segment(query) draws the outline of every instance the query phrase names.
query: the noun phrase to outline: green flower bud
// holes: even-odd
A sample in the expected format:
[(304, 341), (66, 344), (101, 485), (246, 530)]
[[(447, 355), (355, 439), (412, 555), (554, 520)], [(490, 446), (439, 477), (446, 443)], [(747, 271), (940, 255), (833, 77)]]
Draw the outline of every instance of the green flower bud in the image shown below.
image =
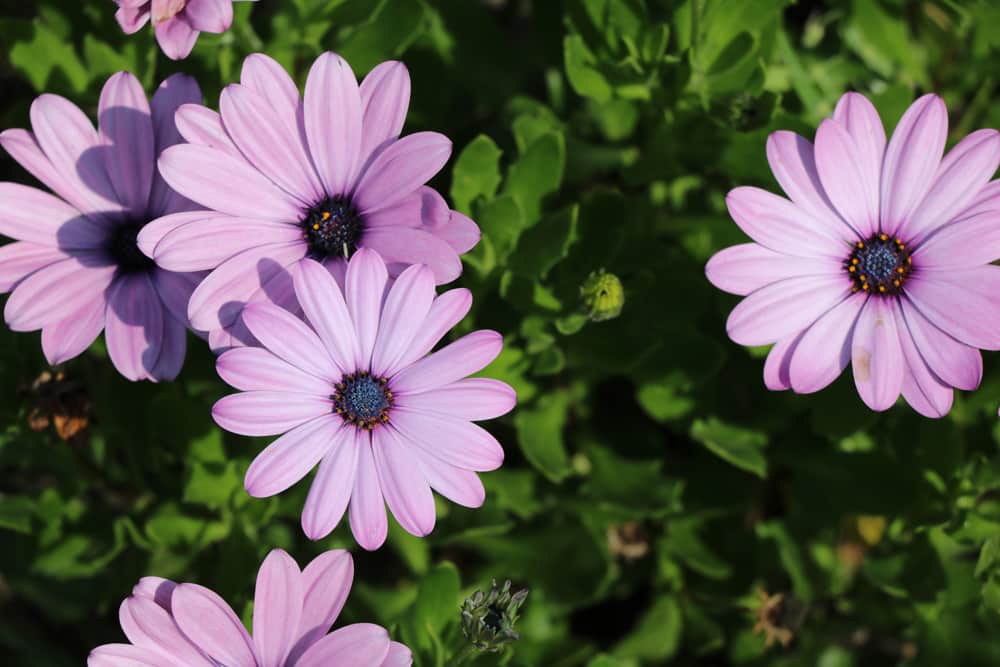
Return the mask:
[(623, 286), (617, 276), (602, 269), (591, 273), (580, 287), (580, 293), (585, 312), (591, 320), (597, 322), (615, 318), (620, 314), (625, 302), (625, 296)]
[(463, 602), (461, 624), (464, 635), (473, 648), (485, 652), (500, 652), (505, 646), (521, 638), (513, 628), (518, 619), (518, 613), (528, 594), (526, 589), (511, 593), (511, 583), (509, 579), (500, 588), (493, 579), (491, 588), (487, 594), (479, 591)]

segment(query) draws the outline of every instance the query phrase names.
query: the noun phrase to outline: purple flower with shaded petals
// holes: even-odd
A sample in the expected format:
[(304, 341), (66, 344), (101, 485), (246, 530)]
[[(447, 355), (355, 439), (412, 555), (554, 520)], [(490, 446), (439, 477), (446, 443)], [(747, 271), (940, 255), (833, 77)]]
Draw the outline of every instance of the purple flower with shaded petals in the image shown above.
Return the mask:
[(800, 136), (783, 130), (770, 135), (766, 149), (771, 168), (789, 200), (754, 187), (736, 187), (727, 197), (729, 213), (754, 242), (721, 250), (707, 263), (706, 276), (719, 289), (746, 296), (731, 313), (726, 326), (731, 339), (746, 346), (773, 344), (764, 368), (765, 384), (769, 389), (811, 393), (828, 386), (851, 361), (856, 387), (863, 401), (874, 410), (887, 410), (901, 394), (919, 414), (941, 418), (951, 409), (954, 388), (973, 390), (983, 376), (980, 349), (1000, 350), (1000, 267), (989, 264), (1000, 256), (1000, 182), (988, 183), (1000, 163), (1000, 135), (994, 130), (978, 130), (965, 138), (943, 157), (948, 122), (945, 104), (935, 95), (923, 95), (905, 112), (888, 143), (878, 112), (864, 96), (850, 92), (840, 99), (833, 117), (820, 124), (814, 146)]
[(174, 61), (186, 58), (192, 50), (200, 32), (223, 33), (229, 29), (233, 20), (232, 0), (115, 0), (119, 8), (116, 13), (116, 19), (126, 34), (134, 34), (152, 20), (157, 41), (165, 54)]
[(412, 664), (412, 653), (404, 645), (391, 641), (384, 627), (359, 622), (326, 634), (344, 606), (353, 581), (354, 567), (350, 553), (342, 550), (327, 551), (313, 560), (303, 571), (284, 550), (274, 549), (264, 561), (257, 576), (253, 612), (252, 638), (236, 614), (224, 600), (207, 588), (191, 583), (178, 584), (158, 577), (143, 577), (120, 607), (119, 619), (129, 644), (107, 644), (94, 649), (88, 658), (88, 667), (326, 667), (337, 665), (356, 667), (407, 667)]
[(253, 342), (239, 320), (244, 304), (268, 300), (297, 313), (289, 269), (307, 257), (324, 263), (335, 275), (343, 276), (345, 262), (359, 247), (377, 250), (394, 276), (411, 264), (428, 264), (438, 285), (456, 279), (463, 270), (459, 256), (477, 243), (480, 230), (470, 219), (450, 209), (441, 195), (423, 184), (441, 169), (451, 154), (451, 142), (440, 133), (420, 132), (399, 138), (408, 108), (410, 87), (408, 71), (400, 62), (381, 63), (359, 85), (346, 61), (328, 52), (317, 59), (308, 76), (303, 99), (291, 78), (273, 59), (258, 53), (245, 60), (240, 83), (228, 86), (220, 97), (221, 115), (199, 105), (182, 106), (176, 118), (182, 135), (191, 143), (165, 151), (160, 160), (160, 170), (176, 190), (211, 211), (166, 218), (142, 231), (140, 246), (163, 267), (178, 271), (214, 270), (193, 295), (188, 311), (195, 329), (209, 331), (213, 350)]
[(389, 288), (387, 268), (376, 252), (361, 248), (347, 264), (344, 291), (324, 266), (309, 258), (298, 264), (293, 277), (295, 293), (312, 327), (279, 306), (268, 303), (250, 304), (243, 315), (248, 328), (264, 347), (240, 347), (219, 356), (217, 370), (225, 381), (242, 392), (221, 398), (212, 409), (216, 422), (228, 431), (253, 436), (282, 435), (257, 456), (246, 473), (245, 487), (252, 496), (268, 497), (286, 490), (319, 464), (301, 518), (305, 534), (317, 540), (331, 533), (350, 504), (350, 528), (361, 547), (377, 550), (385, 540), (387, 528), (386, 502), (403, 529), (417, 536), (429, 535), (436, 521), (432, 489), (462, 506), (479, 507), (486, 495), (476, 472), (499, 468), (505, 453), (495, 438), (472, 421), (496, 418), (512, 409), (517, 397), (507, 384), (486, 378), (466, 378), (489, 364), (502, 350), (502, 337), (494, 331), (475, 331), (428, 355), (441, 338), (468, 313), (472, 298), (467, 289), (453, 289), (435, 297), (433, 272), (423, 264), (408, 267)]
[(12, 291), (4, 311), (6, 323), (15, 331), (42, 330), (42, 348), (49, 363), (58, 364), (81, 354), (104, 329), (110, 358), (120, 373), (131, 380), (171, 380), (179, 374), (185, 355), (188, 299), (203, 274), (161, 270), (137, 248), (136, 237), (144, 224), (159, 216), (198, 208), (169, 188), (156, 170), (156, 154), (181, 140), (173, 120), (178, 106), (200, 100), (201, 94), (195, 80), (180, 74), (166, 79), (149, 102), (137, 78), (123, 71), (108, 79), (100, 98), (98, 132), (80, 109), (62, 97), (46, 94), (36, 99), (31, 108), (32, 132), (17, 128), (0, 132), (0, 145), (29, 172), (59, 196), (16, 183), (0, 183), (0, 233), (18, 240), (0, 248), (0, 292)]

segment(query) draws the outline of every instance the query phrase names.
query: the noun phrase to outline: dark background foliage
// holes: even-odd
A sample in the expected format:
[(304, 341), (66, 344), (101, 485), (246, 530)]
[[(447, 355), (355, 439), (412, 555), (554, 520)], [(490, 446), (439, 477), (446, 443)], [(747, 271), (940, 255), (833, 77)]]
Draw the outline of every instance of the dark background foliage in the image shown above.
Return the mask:
[[(440, 503), (438, 529), (424, 540), (392, 528), (387, 546), (373, 555), (358, 551), (344, 526), (322, 543), (308, 543), (297, 524), (307, 485), (268, 501), (248, 498), (241, 475), (264, 441), (225, 435), (210, 422), (209, 407), (224, 391), (205, 346), (195, 339), (179, 382), (132, 385), (115, 374), (101, 345), (61, 369), (46, 369), (37, 335), (0, 331), (0, 663), (18, 667), (81, 665), (90, 647), (122, 639), (115, 610), (140, 575), (153, 574), (210, 585), (246, 614), (257, 566), (271, 547), (286, 547), (301, 563), (328, 547), (355, 550), (356, 586), (340, 622), (379, 621), (414, 648), (418, 665), (447, 665), (462, 645), (458, 624), (460, 600), (495, 577), (531, 588), (514, 653), (483, 657), (477, 664), (613, 667), (645, 665), (994, 665), (1000, 662), (1000, 427), (1000, 368), (990, 354), (981, 389), (958, 397), (951, 416), (935, 422), (901, 404), (881, 416), (864, 409), (848, 376), (814, 397), (766, 392), (761, 382), (764, 349), (744, 349), (727, 341), (723, 321), (737, 299), (717, 292), (704, 280), (703, 265), (713, 251), (742, 239), (724, 210), (724, 194), (738, 183), (777, 189), (767, 167), (763, 142), (774, 128), (811, 132), (845, 90), (861, 90), (876, 102), (889, 130), (916, 94), (935, 90), (949, 103), (952, 142), (973, 129), (1000, 125), (997, 91), (1000, 8), (989, 2), (862, 0), (812, 3), (706, 0), (272, 0), (239, 4), (234, 29), (222, 36), (203, 35), (189, 60), (171, 63), (159, 53), (148, 30), (128, 38), (116, 27), (110, 0), (5, 1), (0, 14), (0, 127), (26, 127), (30, 101), (42, 91), (64, 94), (92, 114), (104, 79), (121, 68), (135, 72), (149, 89), (175, 70), (196, 75), (212, 107), (248, 52), (264, 50), (290, 68), (301, 83), (312, 59), (327, 48), (343, 54), (360, 75), (385, 58), (403, 58), (413, 74), (413, 99), (406, 131), (435, 129), (455, 140), (455, 157), (435, 183), (485, 231), (459, 282), (475, 290), (476, 306), (462, 328), (491, 327), (506, 333), (507, 349), (486, 374), (504, 378), (520, 392), (519, 409), (490, 426), (508, 451), (504, 469), (484, 475), (489, 498), (479, 511)], [(627, 300), (619, 318), (594, 323), (581, 314), (579, 285), (600, 267), (621, 277)], [(4, 155), (0, 179), (28, 182), (30, 178)]]

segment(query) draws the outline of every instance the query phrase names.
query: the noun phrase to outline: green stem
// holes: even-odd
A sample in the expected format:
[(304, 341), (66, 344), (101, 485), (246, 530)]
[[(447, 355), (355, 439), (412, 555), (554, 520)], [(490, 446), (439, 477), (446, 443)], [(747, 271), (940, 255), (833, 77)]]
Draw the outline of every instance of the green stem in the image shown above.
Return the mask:
[(479, 652), (474, 646), (467, 644), (459, 654), (455, 657), (454, 665), (461, 665), (466, 663), (471, 658), (477, 657)]

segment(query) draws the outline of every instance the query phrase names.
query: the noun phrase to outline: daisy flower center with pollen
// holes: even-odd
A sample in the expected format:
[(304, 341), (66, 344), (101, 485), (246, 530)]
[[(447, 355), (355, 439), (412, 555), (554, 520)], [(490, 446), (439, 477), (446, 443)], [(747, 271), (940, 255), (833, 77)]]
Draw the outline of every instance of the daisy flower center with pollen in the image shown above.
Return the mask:
[(912, 259), (903, 241), (898, 238), (892, 238), (883, 232), (873, 236), (866, 241), (858, 241), (845, 263), (845, 267), (854, 284), (853, 291), (865, 291), (875, 294), (896, 295), (901, 293), (904, 284), (912, 271)]
[(312, 258), (322, 260), (332, 256), (342, 256), (348, 260), (357, 249), (362, 234), (363, 226), (361, 216), (347, 197), (334, 197), (325, 200), (310, 210), (301, 224), (304, 232), (304, 237), (309, 247), (309, 253)]
[(365, 430), (371, 430), (379, 424), (387, 423), (394, 398), (386, 378), (376, 377), (365, 371), (360, 371), (343, 376), (340, 382), (335, 385), (335, 392), (332, 396), (334, 412), (340, 415), (345, 421)]
[(144, 226), (143, 223), (126, 222), (115, 226), (108, 237), (107, 250), (122, 273), (134, 273), (152, 270), (156, 266), (155, 262), (144, 254), (137, 245), (137, 236)]

